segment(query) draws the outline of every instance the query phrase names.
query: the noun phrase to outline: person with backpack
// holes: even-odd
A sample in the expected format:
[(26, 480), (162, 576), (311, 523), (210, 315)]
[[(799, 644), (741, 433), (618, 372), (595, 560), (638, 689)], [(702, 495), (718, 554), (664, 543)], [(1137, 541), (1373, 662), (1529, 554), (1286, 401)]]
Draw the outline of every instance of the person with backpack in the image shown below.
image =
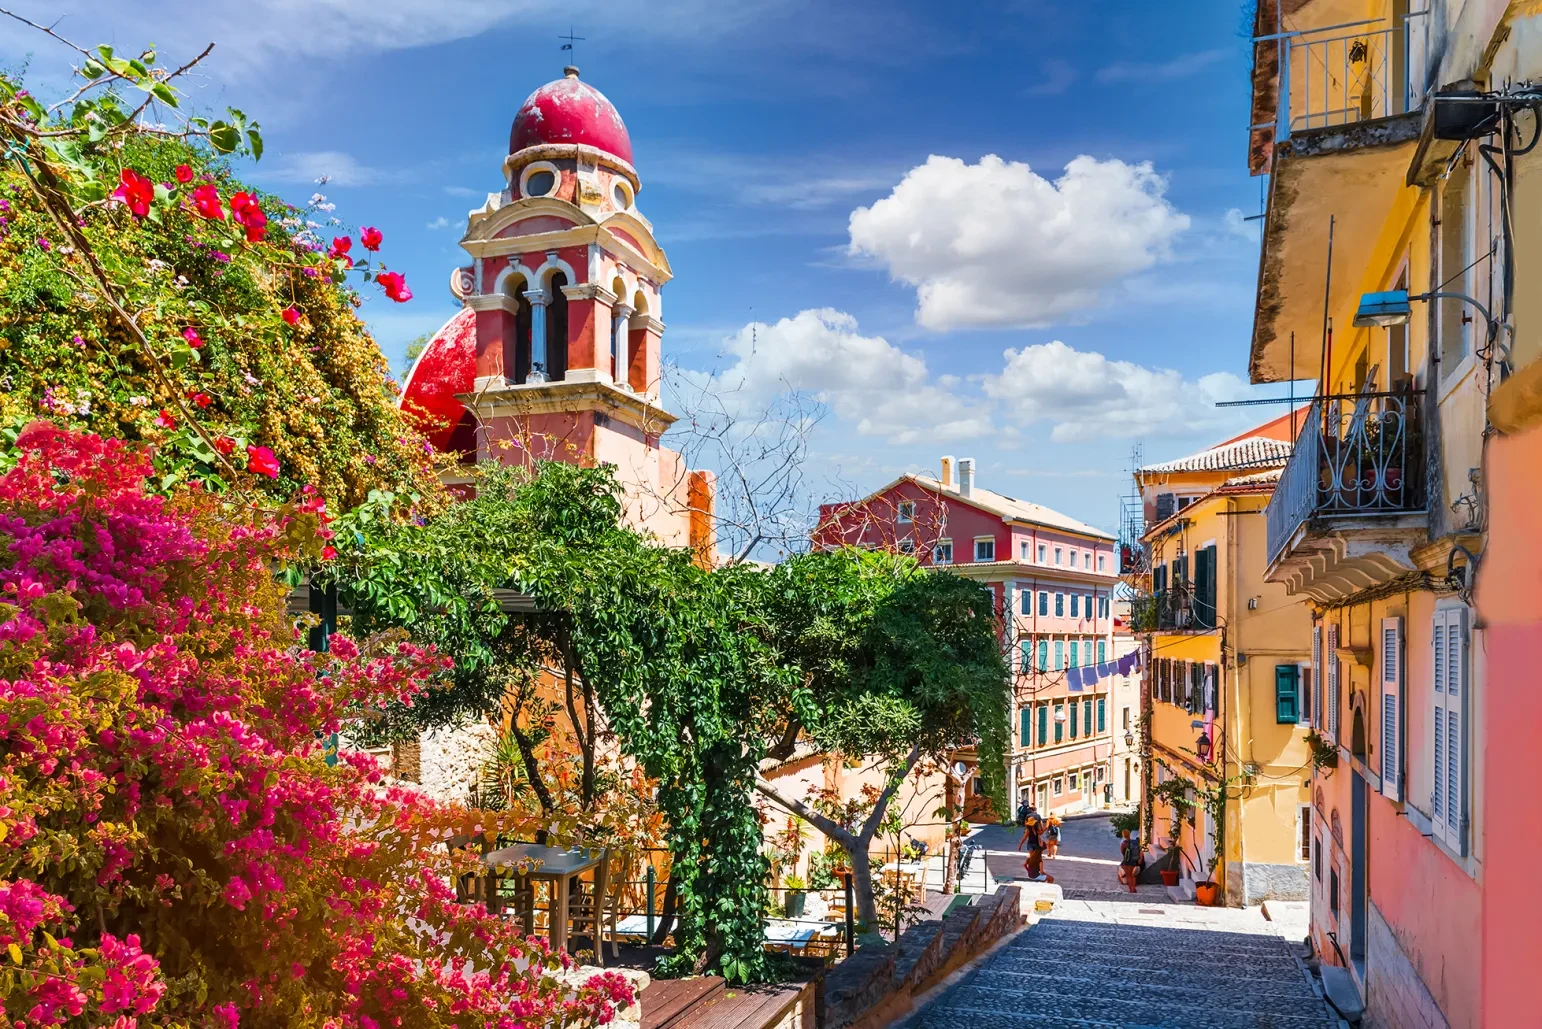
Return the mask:
[(1025, 792), (1018, 806), (1016, 814), (1015, 823), (1019, 826), (1023, 826), (1032, 807), (1032, 806)]
[(1128, 886), (1130, 892), (1137, 892), (1136, 884), (1138, 875), (1141, 856), (1139, 844), (1132, 838), (1129, 830), (1123, 830), (1120, 844), (1121, 854), (1121, 860), (1118, 872), (1118, 879), (1120, 883)]
[(1048, 819), (1043, 833), (1043, 837), (1046, 849), (1046, 856), (1050, 858), (1058, 857), (1058, 849), (1061, 833), (1061, 819), (1052, 813)]
[(1030, 802), (1022, 819), (1023, 833), (1018, 846), (1018, 851), (1036, 851), (1042, 849), (1042, 842), (1041, 838), (1043, 825), (1035, 806)]

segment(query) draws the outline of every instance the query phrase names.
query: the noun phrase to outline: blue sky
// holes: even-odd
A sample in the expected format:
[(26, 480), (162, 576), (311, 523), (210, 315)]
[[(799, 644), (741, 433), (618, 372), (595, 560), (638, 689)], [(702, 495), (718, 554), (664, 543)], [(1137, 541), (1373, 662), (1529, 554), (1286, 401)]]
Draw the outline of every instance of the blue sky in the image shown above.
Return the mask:
[[(407, 274), (417, 298), (400, 309), (372, 299), (365, 312), (396, 368), (407, 339), (435, 328), (456, 309), (446, 287), (467, 210), (496, 188), (512, 115), (528, 92), (561, 73), (558, 35), (574, 25), (583, 77), (615, 102), (629, 128), (643, 185), (637, 205), (652, 221), (677, 275), (664, 292), (665, 357), (756, 404), (787, 388), (821, 398), (828, 413), (813, 432), (809, 477), (820, 493), (879, 485), (906, 469), (933, 469), (940, 453), (977, 458), (979, 483), (1112, 529), (1133, 443), (1154, 461), (1187, 452), (1279, 413), (1277, 408), (1214, 409), (1213, 401), (1257, 394), (1243, 384), (1257, 254), (1256, 232), (1240, 216), (1258, 211), (1260, 185), (1245, 172), (1248, 52), (1238, 0), (1138, 3), (1131, 0), (1028, 0), (984, 5), (856, 2), (499, 3), (468, 0), (120, 2), (20, 2), (19, 10), (41, 19), (65, 15), (59, 29), (81, 43), (114, 42), (122, 51), (153, 39), (168, 60), (217, 42), (193, 101), (206, 107), (241, 106), (263, 123), (269, 152), (246, 176), (301, 203), (321, 173), (344, 221), (383, 229), (388, 263)], [(65, 53), (6, 31), (0, 56), (27, 45), (39, 74), (64, 65)]]

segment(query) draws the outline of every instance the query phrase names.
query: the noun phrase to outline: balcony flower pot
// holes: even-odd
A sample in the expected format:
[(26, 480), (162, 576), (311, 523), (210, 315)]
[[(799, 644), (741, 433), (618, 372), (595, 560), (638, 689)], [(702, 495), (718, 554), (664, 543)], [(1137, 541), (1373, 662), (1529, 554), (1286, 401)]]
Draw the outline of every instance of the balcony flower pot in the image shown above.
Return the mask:
[(1177, 886), (1180, 878), (1180, 872), (1176, 869), (1163, 869), (1159, 872), (1164, 886), (1169, 888)]
[(805, 911), (806, 895), (803, 891), (786, 892), (784, 899), (784, 913), (787, 918), (794, 919), (802, 917)]
[(1197, 903), (1202, 906), (1219, 906), (1220, 900), (1220, 885), (1212, 881), (1203, 881), (1195, 884), (1195, 898)]

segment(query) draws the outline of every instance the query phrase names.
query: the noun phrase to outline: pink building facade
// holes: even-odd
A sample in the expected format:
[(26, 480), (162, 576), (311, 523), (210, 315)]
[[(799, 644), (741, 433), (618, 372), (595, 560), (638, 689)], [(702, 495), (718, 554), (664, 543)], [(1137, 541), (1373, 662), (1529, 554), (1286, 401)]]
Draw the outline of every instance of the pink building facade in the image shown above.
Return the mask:
[[(1085, 670), (1116, 660), (1114, 591), (1118, 571), (1114, 536), (1045, 507), (982, 488), (974, 482), (974, 460), (944, 457), (939, 478), (908, 474), (860, 501), (822, 507), (814, 539), (817, 547), (854, 546), (914, 554), (923, 565), (948, 569), (987, 585), (994, 592), (1013, 674), (1012, 751), (1007, 781), (1015, 803), (1032, 799), (1042, 812), (1074, 813), (1122, 802), (1122, 788), (1115, 788), (1115, 734), (1125, 732), (1116, 699), (1129, 703), (1114, 676), (1083, 688), (1072, 687)], [(966, 810), (983, 820), (992, 815), (966, 799)]]

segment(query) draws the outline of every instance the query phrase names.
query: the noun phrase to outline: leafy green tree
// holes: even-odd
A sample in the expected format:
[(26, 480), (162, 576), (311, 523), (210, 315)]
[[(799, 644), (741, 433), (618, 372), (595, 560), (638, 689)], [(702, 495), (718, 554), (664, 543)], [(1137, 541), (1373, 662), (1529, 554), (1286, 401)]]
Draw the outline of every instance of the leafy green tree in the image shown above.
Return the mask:
[(755, 789), (777, 805), (806, 819), (848, 853), (859, 918), (872, 925), (878, 917), (867, 850), (883, 826), (896, 791), (923, 757), (943, 762), (953, 749), (976, 745), (985, 793), (999, 802), (1004, 796), (1005, 758), (1008, 742), (1009, 680), (992, 593), (981, 585), (948, 572), (923, 572), (910, 557), (849, 549), (806, 554), (789, 560), (766, 574), (762, 597), (774, 647), (800, 678), (792, 690), (769, 700), (767, 756), (786, 759), (804, 739), (820, 750), (875, 760), (885, 769), (885, 785), (870, 808), (851, 820), (836, 819), (799, 798), (787, 796), (762, 778)]

